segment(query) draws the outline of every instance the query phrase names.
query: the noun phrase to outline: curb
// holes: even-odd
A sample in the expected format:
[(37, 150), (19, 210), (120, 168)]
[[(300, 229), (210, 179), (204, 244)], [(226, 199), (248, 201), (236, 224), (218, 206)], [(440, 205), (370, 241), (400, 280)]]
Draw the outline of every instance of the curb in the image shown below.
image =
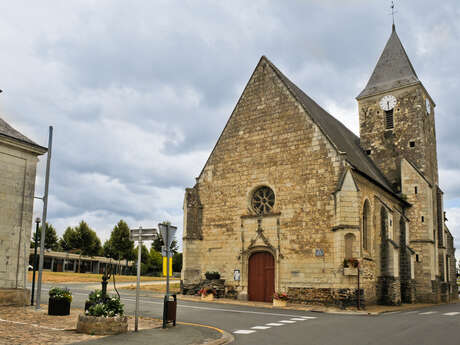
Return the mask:
[(184, 322), (177, 322), (177, 324), (179, 324), (198, 327), (203, 327), (215, 330), (222, 334), (222, 336), (218, 339), (213, 340), (208, 342), (206, 342), (199, 344), (195, 344), (198, 345), (219, 345), (228, 344), (234, 341), (234, 337), (229, 333), (219, 328), (212, 326), (194, 323)]

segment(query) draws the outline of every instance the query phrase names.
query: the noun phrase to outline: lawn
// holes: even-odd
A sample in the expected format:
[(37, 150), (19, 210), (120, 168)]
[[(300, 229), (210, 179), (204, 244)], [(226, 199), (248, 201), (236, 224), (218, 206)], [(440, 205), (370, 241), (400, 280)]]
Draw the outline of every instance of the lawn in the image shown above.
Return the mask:
[[(165, 293), (166, 289), (166, 284), (154, 284), (150, 285), (141, 285), (141, 290), (151, 291), (154, 292)], [(170, 283), (170, 293), (180, 293), (180, 283)], [(136, 289), (136, 285), (132, 285), (123, 288), (126, 289), (134, 290)]]
[[(90, 282), (101, 282), (102, 278), (102, 274), (81, 273), (67, 272), (57, 272), (43, 271), (42, 280), (43, 283), (67, 283)], [(134, 282), (137, 280), (136, 276), (115, 275), (116, 282)], [(140, 281), (153, 281), (164, 280), (165, 278), (158, 277), (142, 276)], [(32, 271), (28, 271), (28, 281), (31, 282), (32, 280)], [(38, 278), (38, 271), (36, 274), (36, 281)]]

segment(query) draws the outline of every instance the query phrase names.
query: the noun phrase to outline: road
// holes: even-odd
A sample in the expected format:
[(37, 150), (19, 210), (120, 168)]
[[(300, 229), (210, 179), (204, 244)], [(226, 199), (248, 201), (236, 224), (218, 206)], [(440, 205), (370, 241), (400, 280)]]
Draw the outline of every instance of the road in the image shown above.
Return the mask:
[[(178, 321), (197, 323), (209, 325), (223, 329), (232, 334), (236, 338), (233, 344), (248, 345), (272, 344), (313, 345), (433, 345), (439, 344), (448, 345), (460, 345), (459, 333), (460, 327), (460, 304), (443, 305), (404, 312), (388, 313), (376, 316), (354, 315), (340, 315), (288, 310), (259, 308), (234, 305), (185, 301), (179, 301), (177, 313)], [(140, 315), (158, 318), (162, 318), (162, 309), (163, 303), (161, 298), (142, 296), (140, 302)], [(89, 292), (88, 288), (82, 284), (69, 286), (74, 296), (72, 306), (82, 308)], [(135, 291), (119, 290), (127, 314), (134, 314), (135, 300)], [(45, 284), (44, 289), (50, 289)]]

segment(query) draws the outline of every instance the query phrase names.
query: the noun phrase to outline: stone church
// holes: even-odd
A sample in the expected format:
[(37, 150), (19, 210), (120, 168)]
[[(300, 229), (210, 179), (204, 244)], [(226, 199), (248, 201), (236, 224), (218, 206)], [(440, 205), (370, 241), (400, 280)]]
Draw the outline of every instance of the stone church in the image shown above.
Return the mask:
[(417, 75), (393, 26), (391, 35), (366, 86), (358, 96), (360, 138), (354, 134), (285, 76), (273, 63), (263, 56), (257, 65), (193, 188), (186, 188), (184, 204), (184, 231), (183, 238), (184, 260), (182, 274), (183, 286), (200, 283), (207, 271), (219, 271), (227, 289), (237, 294), (238, 298), (256, 301), (271, 301), (275, 292), (286, 292), (292, 301), (303, 303), (353, 304), (359, 294), (364, 303), (398, 304), (402, 303), (447, 301), (457, 298), (455, 251), (443, 209), (443, 193), (439, 185), (436, 146), (434, 102)]

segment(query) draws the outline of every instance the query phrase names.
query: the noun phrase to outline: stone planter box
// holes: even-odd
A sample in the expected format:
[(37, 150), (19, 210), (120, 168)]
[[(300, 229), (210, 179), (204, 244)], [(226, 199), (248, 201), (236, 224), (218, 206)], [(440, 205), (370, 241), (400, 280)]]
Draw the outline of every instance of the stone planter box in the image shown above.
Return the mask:
[(101, 317), (91, 316), (80, 314), (78, 318), (77, 327), (77, 332), (89, 334), (94, 335), (110, 335), (124, 333), (128, 332), (128, 320), (126, 316), (108, 317)]
[(286, 307), (288, 302), (289, 301), (283, 300), (273, 299), (273, 306), (276, 307)]
[(357, 276), (358, 274), (358, 269), (353, 267), (345, 267), (344, 270), (344, 275), (347, 276)]
[(206, 295), (201, 295), (201, 300), (206, 301), (213, 301), (214, 299), (214, 295), (211, 293), (210, 293)]

